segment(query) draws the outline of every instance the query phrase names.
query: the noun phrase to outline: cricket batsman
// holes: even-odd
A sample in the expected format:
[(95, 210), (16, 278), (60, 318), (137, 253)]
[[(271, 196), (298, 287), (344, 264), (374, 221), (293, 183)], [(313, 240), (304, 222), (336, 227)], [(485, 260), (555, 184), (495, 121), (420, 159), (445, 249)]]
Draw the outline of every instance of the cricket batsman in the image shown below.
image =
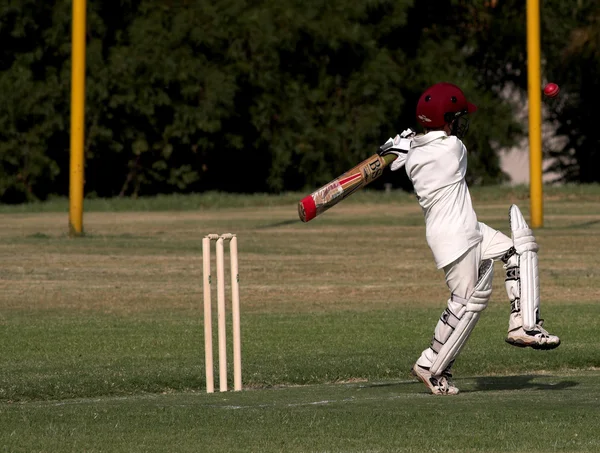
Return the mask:
[(416, 108), (417, 121), (424, 129), (424, 133), (417, 135), (409, 129), (394, 138), (390, 138), (380, 149), (380, 155), (397, 154), (390, 167), (393, 172), (404, 167), (412, 183), (425, 218), (426, 239), (438, 269), (443, 269), (450, 294), (447, 304), (435, 328), (431, 344), (421, 354), (411, 371), (434, 395), (456, 395), (460, 391), (452, 382), (451, 367), (464, 346), (490, 298), (495, 260), (502, 260), (506, 274), (505, 285), (511, 308), (506, 342), (514, 346), (538, 349), (554, 349), (560, 345), (560, 339), (544, 329), (540, 313), (540, 295), (538, 273), (538, 245), (519, 208), (515, 204), (509, 208), (510, 237), (478, 221), (465, 179), (467, 168), (467, 149), (461, 140), (469, 128), (468, 115), (478, 108), (468, 101), (460, 87), (449, 83), (439, 83), (430, 87), (421, 95)]

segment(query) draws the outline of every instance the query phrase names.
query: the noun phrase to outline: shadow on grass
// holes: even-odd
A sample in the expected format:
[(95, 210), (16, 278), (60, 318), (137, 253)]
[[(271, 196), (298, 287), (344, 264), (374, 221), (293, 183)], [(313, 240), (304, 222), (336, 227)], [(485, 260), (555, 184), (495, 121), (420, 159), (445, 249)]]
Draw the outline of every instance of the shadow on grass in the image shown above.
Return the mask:
[(546, 383), (534, 380), (541, 378), (547, 379), (552, 376), (530, 375), (520, 375), (518, 376), (486, 377), (479, 377), (475, 378), (476, 384), (474, 390), (466, 390), (466, 392), (489, 391), (512, 390), (530, 389), (541, 390), (561, 390), (579, 385), (577, 381), (563, 381), (556, 383)]
[(572, 229), (585, 228), (593, 226), (600, 223), (600, 220), (593, 220), (587, 222), (571, 225), (570, 225), (566, 228)]
[[(567, 380), (555, 383), (550, 383), (540, 382), (539, 379), (548, 379), (553, 377), (546, 375), (521, 375), (517, 376), (480, 377), (456, 379), (455, 383), (460, 389), (462, 393), (469, 393), (491, 391), (516, 390), (539, 390), (543, 391), (550, 390), (562, 390), (580, 385), (575, 381), (571, 381)], [(360, 387), (369, 388), (398, 387), (409, 386), (417, 384), (423, 385), (415, 378), (415, 381), (387, 382), (361, 384)], [(465, 385), (461, 381), (475, 381), (475, 385)], [(425, 391), (425, 386), (422, 390)]]
[(391, 382), (370, 383), (360, 384), (359, 387), (366, 388), (373, 388), (394, 387), (398, 387), (412, 385), (419, 383), (421, 383), (416, 379), (413, 381)]
[[(518, 375), (516, 376), (493, 376), (471, 377), (459, 378), (455, 380), (462, 393), (489, 391), (516, 390), (534, 389), (535, 390), (562, 390), (579, 385), (579, 382), (568, 380), (550, 383), (540, 381), (551, 379), (553, 376), (545, 375)], [(361, 387), (375, 388), (382, 387), (398, 387), (420, 383), (415, 377), (415, 381), (390, 382), (370, 383), (361, 385)], [(469, 381), (475, 381), (475, 386), (460, 385), (462, 380)]]
[(571, 229), (583, 229), (592, 227), (598, 224), (600, 224), (600, 220), (590, 220), (590, 221), (562, 226), (552, 226), (544, 227), (544, 229), (552, 230)]
[(274, 228), (289, 225), (299, 223), (303, 223), (298, 219), (289, 219), (291, 220), (286, 220), (274, 223), (264, 225), (260, 225), (254, 228), (258, 230), (263, 229)]

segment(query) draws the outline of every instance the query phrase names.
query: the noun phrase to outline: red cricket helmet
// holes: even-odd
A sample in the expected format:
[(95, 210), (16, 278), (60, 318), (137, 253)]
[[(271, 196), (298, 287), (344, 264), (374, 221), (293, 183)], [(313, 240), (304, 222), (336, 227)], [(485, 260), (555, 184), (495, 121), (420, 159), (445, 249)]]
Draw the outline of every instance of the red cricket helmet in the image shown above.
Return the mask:
[(452, 83), (442, 82), (429, 87), (421, 96), (417, 104), (416, 114), (419, 124), (428, 129), (435, 128), (440, 128), (450, 123), (455, 119), (468, 113), (476, 112), (477, 108), (474, 104), (468, 102), (464, 94), (460, 88)]

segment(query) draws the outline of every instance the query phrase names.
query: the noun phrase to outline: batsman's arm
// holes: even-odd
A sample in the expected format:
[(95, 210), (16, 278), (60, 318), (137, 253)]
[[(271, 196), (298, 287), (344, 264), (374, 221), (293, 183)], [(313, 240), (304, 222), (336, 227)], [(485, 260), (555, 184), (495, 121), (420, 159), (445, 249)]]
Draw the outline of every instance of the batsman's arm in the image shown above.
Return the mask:
[(383, 174), (383, 170), (395, 160), (398, 155), (391, 153), (380, 152), (371, 156), (334, 180), (302, 199), (298, 204), (298, 212), (300, 220), (307, 222), (324, 212), (350, 195), (359, 190), (378, 178)]

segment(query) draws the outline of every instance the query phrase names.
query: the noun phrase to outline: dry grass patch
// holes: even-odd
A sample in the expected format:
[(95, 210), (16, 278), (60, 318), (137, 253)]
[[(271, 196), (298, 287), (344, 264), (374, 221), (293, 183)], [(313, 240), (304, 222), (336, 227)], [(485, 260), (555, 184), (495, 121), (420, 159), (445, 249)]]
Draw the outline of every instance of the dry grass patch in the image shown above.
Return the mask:
[[(0, 218), (0, 309), (60, 309), (126, 313), (160, 310), (199, 310), (201, 305), (201, 238), (208, 232), (235, 232), (239, 238), (241, 292), (243, 307), (247, 312), (299, 312), (380, 309), (412, 305), (443, 307), (447, 297), (442, 271), (436, 270), (425, 240), (421, 209), (415, 203), (368, 204), (341, 204), (309, 223), (303, 225), (297, 218), (295, 206), (168, 212), (88, 213), (85, 217), (86, 238), (70, 239), (66, 236), (67, 213), (4, 214)], [(540, 247), (540, 265), (543, 303), (592, 302), (600, 298), (600, 286), (597, 267), (598, 233), (600, 229), (600, 204), (589, 203), (583, 207), (567, 202), (561, 204), (563, 214), (554, 213), (546, 217), (546, 228), (535, 231)], [(510, 203), (495, 203), (477, 206), (481, 220), (509, 234), (507, 214)], [(495, 292), (491, 301), (505, 301), (501, 263), (496, 268)]]

